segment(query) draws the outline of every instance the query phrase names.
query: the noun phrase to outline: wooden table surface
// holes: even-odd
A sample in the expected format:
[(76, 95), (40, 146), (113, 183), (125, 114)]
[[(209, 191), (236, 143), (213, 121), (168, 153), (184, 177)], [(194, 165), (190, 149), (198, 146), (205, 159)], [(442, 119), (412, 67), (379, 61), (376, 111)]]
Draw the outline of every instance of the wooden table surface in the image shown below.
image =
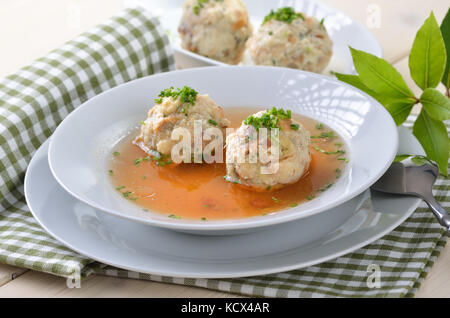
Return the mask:
[[(0, 39), (3, 44), (0, 54), (0, 76), (6, 75), (27, 64), (80, 33), (99, 23), (120, 10), (122, 6), (122, 0), (1, 0), (0, 5)], [(152, 282), (92, 275), (83, 281), (80, 289), (67, 289), (65, 279), (38, 272), (0, 264), (0, 297), (238, 297), (231, 294), (212, 291), (204, 289)], [(446, 0), (322, 0), (324, 2), (344, 12), (370, 29), (381, 43), (385, 58), (396, 66), (412, 88), (419, 91), (409, 76), (408, 63), (408, 55), (416, 32), (432, 9), (440, 23), (450, 3)], [(450, 246), (447, 245), (420, 288), (417, 297), (450, 297)], [(377, 13), (380, 18), (377, 24)]]

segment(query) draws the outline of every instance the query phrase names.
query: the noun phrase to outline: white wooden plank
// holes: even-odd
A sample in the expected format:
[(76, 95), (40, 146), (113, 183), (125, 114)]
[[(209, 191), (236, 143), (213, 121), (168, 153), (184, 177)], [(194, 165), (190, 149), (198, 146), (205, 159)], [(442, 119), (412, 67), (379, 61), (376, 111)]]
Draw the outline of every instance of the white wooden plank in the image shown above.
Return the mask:
[(0, 78), (15, 71), (19, 68), (30, 63), (39, 57), (44, 55), (51, 50), (72, 39), (77, 35), (102, 22), (119, 11), (122, 7), (122, 0), (79, 0), (75, 1), (47, 0), (35, 1), (31, 0), (1, 0), (0, 5), (0, 40), (2, 44), (0, 52)]
[(428, 274), (426, 278), (417, 292), (416, 297), (423, 298), (440, 298), (444, 297), (446, 298), (450, 297), (450, 246), (448, 243), (445, 248)]
[(0, 287), (19, 277), (19, 276), (23, 274), (28, 270), (26, 269), (20, 268), (7, 265), (3, 264), (0, 264)]
[(29, 271), (15, 280), (8, 283), (0, 288), (0, 297), (105, 297), (153, 297), (157, 298), (161, 297), (188, 298), (196, 297), (200, 298), (217, 297), (239, 297), (232, 294), (217, 292), (205, 289), (185, 286), (130, 279), (92, 275), (81, 282), (81, 288), (68, 289), (64, 278), (56, 277), (51, 275), (33, 271)]
[[(424, 1), (420, 0), (360, 0), (356, 1), (348, 0), (320, 0), (331, 6), (340, 10), (352, 18), (369, 28), (382, 45), (384, 53), (384, 57), (391, 62), (397, 62), (408, 54), (411, 48), (416, 33), (430, 13), (433, 10), (439, 23), (443, 18), (449, 7), (449, 0), (443, 0)], [(379, 27), (375, 27), (375, 17), (378, 12), (380, 15), (380, 23)]]

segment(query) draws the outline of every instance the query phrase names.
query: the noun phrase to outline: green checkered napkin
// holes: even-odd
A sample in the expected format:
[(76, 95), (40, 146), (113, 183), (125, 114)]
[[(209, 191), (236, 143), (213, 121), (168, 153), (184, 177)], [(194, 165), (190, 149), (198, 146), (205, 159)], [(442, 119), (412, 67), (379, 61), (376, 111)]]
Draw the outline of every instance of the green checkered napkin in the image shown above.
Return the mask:
[[(61, 120), (76, 107), (88, 99), (105, 90), (133, 79), (174, 68), (173, 55), (167, 39), (157, 20), (143, 10), (138, 8), (128, 10), (107, 22), (84, 34), (26, 67), (0, 81), (0, 262), (67, 277), (80, 272), (85, 276), (94, 273), (106, 275), (158, 281), (202, 287), (254, 296), (299, 297), (354, 296), (413, 296), (445, 244), (446, 240), (443, 231), (430, 211), (422, 204), (408, 220), (389, 234), (374, 243), (355, 252), (332, 261), (300, 270), (248, 278), (217, 280), (169, 278), (131, 272), (100, 264), (73, 252), (48, 235), (33, 218), (25, 202), (23, 192), (23, 181), (26, 168), (32, 156), (39, 147), (52, 133)], [(450, 184), (448, 180), (440, 179), (435, 187), (435, 194), (448, 210), (450, 200)], [(381, 271), (381, 288), (367, 288), (368, 264), (377, 264)]]
[(173, 53), (167, 37), (158, 20), (143, 9), (137, 8), (124, 11), (119, 15), (83, 34), (26, 67), (0, 81), (0, 262), (65, 276), (85, 270), (85, 266), (92, 261), (69, 250), (53, 239), (40, 227), (30, 214), (25, 202), (23, 191), (24, 174), (31, 157), (39, 147), (52, 133), (60, 122), (75, 108), (90, 98), (106, 90), (128, 81), (156, 73), (174, 69)]

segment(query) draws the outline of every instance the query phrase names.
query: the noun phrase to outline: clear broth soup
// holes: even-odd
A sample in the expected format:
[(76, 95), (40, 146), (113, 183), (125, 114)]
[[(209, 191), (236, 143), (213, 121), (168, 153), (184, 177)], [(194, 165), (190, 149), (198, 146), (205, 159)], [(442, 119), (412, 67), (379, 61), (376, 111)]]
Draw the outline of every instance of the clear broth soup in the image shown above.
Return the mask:
[[(294, 119), (300, 122), (311, 134), (311, 160), (309, 171), (296, 183), (275, 191), (255, 192), (223, 180), (226, 173), (226, 163), (200, 164), (183, 164), (179, 165), (171, 164), (159, 166), (153, 161), (140, 161), (137, 165), (135, 160), (147, 156), (145, 152), (131, 142), (134, 138), (135, 134), (126, 137), (118, 145), (111, 156), (109, 172), (115, 189), (122, 194), (124, 198), (132, 201), (146, 211), (158, 212), (177, 219), (214, 220), (244, 218), (263, 215), (295, 207), (303, 202), (314, 199), (318, 195), (332, 186), (341, 175), (347, 160), (345, 152), (345, 145), (342, 139), (328, 127), (310, 118), (297, 115), (293, 115)], [(239, 127), (244, 119), (255, 112), (255, 109), (237, 108), (225, 109), (225, 116), (232, 122), (230, 127), (235, 128)], [(328, 137), (331, 131), (333, 136)]]

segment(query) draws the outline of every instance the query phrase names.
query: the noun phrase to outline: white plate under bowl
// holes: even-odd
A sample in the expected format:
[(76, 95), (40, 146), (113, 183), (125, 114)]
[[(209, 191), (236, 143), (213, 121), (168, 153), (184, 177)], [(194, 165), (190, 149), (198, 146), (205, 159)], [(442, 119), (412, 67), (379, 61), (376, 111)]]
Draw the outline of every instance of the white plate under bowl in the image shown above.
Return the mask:
[[(184, 70), (154, 75), (124, 84), (98, 95), (77, 108), (61, 123), (52, 136), (49, 148), (49, 163), (53, 174), (62, 187), (75, 197), (97, 209), (118, 216), (150, 225), (186, 231), (194, 231), (198, 234), (230, 234), (287, 222), (310, 216), (330, 209), (349, 200), (364, 191), (385, 172), (393, 160), (397, 149), (398, 139), (397, 129), (392, 118), (383, 106), (361, 91), (346, 84), (321, 75), (283, 68), (247, 66), (243, 67), (213, 67)], [(312, 118), (329, 126), (341, 136), (347, 145), (347, 155), (350, 159), (338, 181), (329, 189), (312, 200), (290, 209), (263, 216), (229, 220), (207, 221), (169, 218), (163, 214), (143, 211), (141, 207), (127, 200), (113, 187), (108, 171), (108, 162), (115, 146), (122, 138), (138, 127), (161, 90), (170, 86), (179, 87), (190, 86), (202, 93), (209, 93), (214, 100), (225, 109), (238, 106), (253, 108), (257, 111), (275, 105), (290, 109), (295, 114), (299, 114)]]
[[(341, 213), (349, 213), (337, 206), (329, 213), (325, 212), (305, 219), (268, 228), (270, 229), (240, 235), (207, 237), (176, 232), (121, 219), (101, 212), (75, 199), (62, 189), (54, 179), (49, 169), (47, 158), (48, 141), (37, 152), (30, 163), (25, 179), (25, 193), (27, 202), (34, 217), (46, 231), (69, 248), (100, 262), (137, 272), (174, 277), (215, 278), (240, 277), (268, 274), (296, 269), (327, 261), (353, 251), (366, 245), (385, 235), (403, 222), (417, 207), (421, 200), (415, 198), (372, 193), (373, 212), (362, 208), (345, 222), (341, 220), (334, 224), (334, 228), (325, 236), (308, 240), (307, 235), (315, 236), (314, 231), (328, 225), (328, 218)], [(424, 154), (419, 144), (409, 131), (404, 129), (400, 131), (401, 145), (399, 153)], [(309, 230), (301, 226), (303, 221), (315, 218), (315, 223), (309, 225)]]
[[(250, 15), (250, 20), (254, 27), (254, 32), (260, 26), (265, 16), (273, 9), (286, 6), (292, 6), (297, 10), (320, 19), (325, 18), (324, 24), (333, 42), (333, 56), (328, 66), (323, 73), (328, 75), (330, 71), (346, 73), (353, 73), (354, 69), (349, 46), (382, 57), (382, 49), (379, 43), (373, 35), (364, 27), (341, 12), (335, 9), (325, 5), (319, 1), (311, 0), (243, 0), (247, 7)], [(140, 4), (159, 17), (163, 26), (166, 30), (174, 49), (177, 63), (180, 68), (199, 67), (216, 65), (220, 66), (229, 65), (200, 55), (181, 48), (181, 41), (177, 31), (182, 12), (181, 7), (185, 0), (124, 0), (125, 6), (132, 6)], [(250, 65), (254, 64), (246, 51), (241, 65)]]

